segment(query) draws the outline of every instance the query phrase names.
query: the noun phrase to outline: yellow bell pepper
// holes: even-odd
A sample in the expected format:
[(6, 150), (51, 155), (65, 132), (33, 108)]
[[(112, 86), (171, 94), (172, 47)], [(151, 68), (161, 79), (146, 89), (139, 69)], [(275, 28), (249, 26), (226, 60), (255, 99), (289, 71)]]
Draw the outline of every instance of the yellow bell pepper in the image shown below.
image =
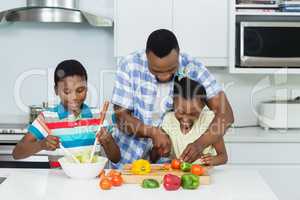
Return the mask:
[(141, 159), (137, 160), (132, 163), (132, 170), (131, 168), (132, 173), (138, 175), (142, 175), (149, 174), (151, 170), (151, 166), (149, 161)]

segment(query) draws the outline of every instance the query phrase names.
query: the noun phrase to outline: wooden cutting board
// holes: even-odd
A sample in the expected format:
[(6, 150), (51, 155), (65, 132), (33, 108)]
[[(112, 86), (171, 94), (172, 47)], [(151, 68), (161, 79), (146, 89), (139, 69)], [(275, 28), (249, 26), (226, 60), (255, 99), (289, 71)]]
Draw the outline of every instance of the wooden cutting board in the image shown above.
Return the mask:
[[(162, 182), (163, 180), (164, 175), (168, 174), (172, 174), (180, 177), (185, 174), (188, 174), (188, 172), (183, 172), (179, 170), (169, 169), (171, 170), (164, 170), (163, 165), (155, 164), (151, 164), (151, 171), (149, 174), (145, 175), (136, 175), (131, 173), (131, 164), (126, 164), (128, 165), (124, 165), (122, 172), (122, 177), (125, 184), (140, 184), (142, 183), (144, 179), (154, 179), (158, 181), (158, 182)], [(211, 178), (209, 174), (209, 169), (210, 171), (211, 167), (204, 167), (206, 170), (205, 174), (199, 177), (200, 179), (200, 184), (203, 185), (209, 185), (211, 181)]]

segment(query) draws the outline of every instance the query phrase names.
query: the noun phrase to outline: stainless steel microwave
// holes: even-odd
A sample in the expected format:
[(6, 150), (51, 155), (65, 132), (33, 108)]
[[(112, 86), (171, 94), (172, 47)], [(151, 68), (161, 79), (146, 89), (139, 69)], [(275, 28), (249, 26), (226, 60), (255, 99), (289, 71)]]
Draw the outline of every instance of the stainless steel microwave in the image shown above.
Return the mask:
[(237, 38), (236, 55), (237, 60), (236, 64), (240, 67), (300, 67), (300, 22), (269, 22), (271, 21), (263, 22), (255, 22), (253, 21), (249, 22), (245, 22), (241, 21), (239, 24), (239, 29), (237, 32)]

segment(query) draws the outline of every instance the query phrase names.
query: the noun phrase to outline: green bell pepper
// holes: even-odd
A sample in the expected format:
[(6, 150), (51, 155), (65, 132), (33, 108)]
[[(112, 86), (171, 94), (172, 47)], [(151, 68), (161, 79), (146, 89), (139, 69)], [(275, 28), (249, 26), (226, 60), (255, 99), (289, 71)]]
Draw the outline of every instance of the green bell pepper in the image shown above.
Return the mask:
[(181, 185), (183, 189), (196, 189), (198, 188), (200, 184), (199, 179), (199, 177), (193, 174), (186, 174), (181, 177)]
[(144, 179), (142, 183), (142, 187), (146, 189), (150, 189), (159, 188), (160, 186), (159, 182), (157, 180), (153, 179)]
[(180, 169), (184, 172), (190, 172), (192, 165), (191, 163), (183, 162), (180, 164)]

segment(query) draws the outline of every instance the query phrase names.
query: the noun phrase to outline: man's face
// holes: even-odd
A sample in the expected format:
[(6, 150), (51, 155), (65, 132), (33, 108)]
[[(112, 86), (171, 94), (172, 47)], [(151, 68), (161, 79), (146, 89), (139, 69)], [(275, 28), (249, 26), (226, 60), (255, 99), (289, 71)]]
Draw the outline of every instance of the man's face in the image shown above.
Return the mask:
[(150, 71), (156, 78), (159, 82), (168, 82), (172, 80), (173, 76), (177, 70), (179, 65), (179, 54), (174, 48), (168, 55), (162, 58), (160, 58), (157, 56), (152, 52), (147, 53), (147, 57), (149, 65), (149, 69)]

